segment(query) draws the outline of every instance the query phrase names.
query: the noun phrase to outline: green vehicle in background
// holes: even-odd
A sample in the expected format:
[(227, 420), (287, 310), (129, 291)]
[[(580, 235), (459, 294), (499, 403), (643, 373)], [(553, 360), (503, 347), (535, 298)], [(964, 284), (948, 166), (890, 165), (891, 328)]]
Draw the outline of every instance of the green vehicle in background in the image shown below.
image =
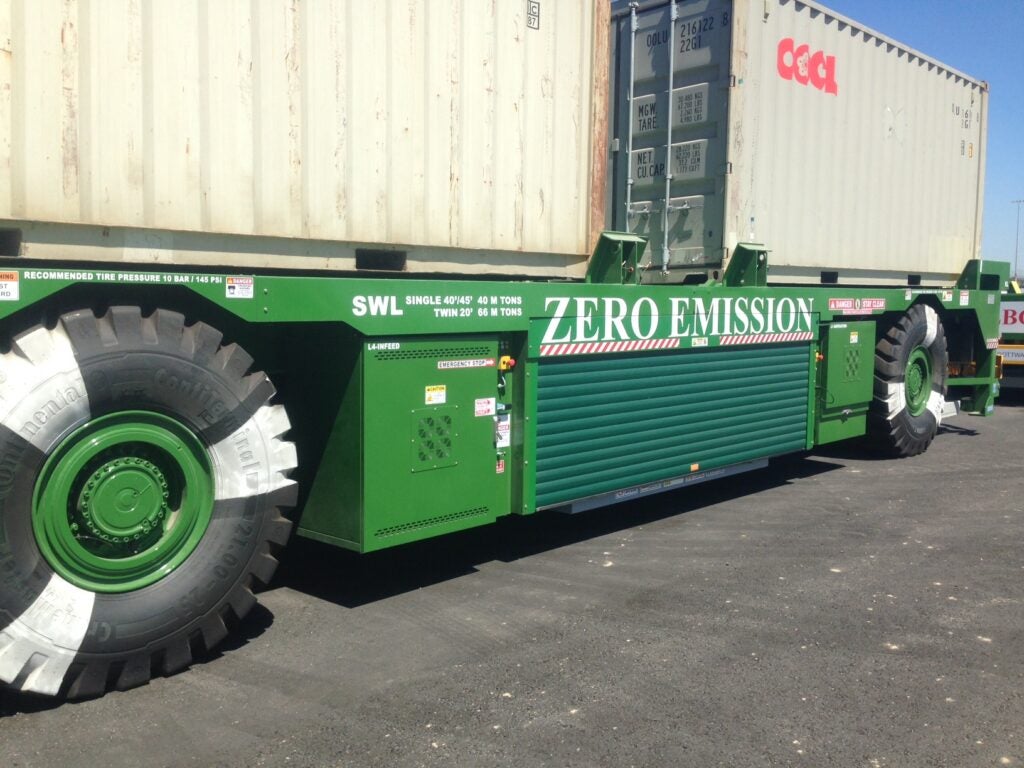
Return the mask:
[[(442, 0), (417, 15), (401, 4), (295, 3), (203, 4), (197, 13), (171, 1), (80, 10), (81, 24), (68, 26), (59, 5), (0, 0), (0, 39), (12, 40), (0, 79), (0, 240), (0, 684), (34, 694), (88, 697), (178, 671), (221, 642), (248, 612), (292, 533), (363, 554), (541, 511), (577, 512), (762, 468), (774, 457), (860, 437), (894, 458), (925, 452), (950, 412), (992, 413), (996, 391), (1000, 300), (1009, 266), (978, 260), (986, 86), (872, 32), (850, 36), (847, 21), (818, 6), (756, 0), (595, 4), (585, 0), (481, 5)], [(911, 61), (911, 81), (894, 96), (880, 93), (872, 74)]]

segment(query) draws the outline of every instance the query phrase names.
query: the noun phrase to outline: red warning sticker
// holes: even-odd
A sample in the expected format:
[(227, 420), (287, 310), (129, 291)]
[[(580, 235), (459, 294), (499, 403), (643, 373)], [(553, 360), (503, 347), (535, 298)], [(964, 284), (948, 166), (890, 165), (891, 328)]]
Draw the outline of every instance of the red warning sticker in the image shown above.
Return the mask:
[(844, 314), (859, 314), (876, 311), (884, 311), (886, 307), (886, 299), (882, 298), (830, 298), (828, 305), (830, 311), (837, 312)]

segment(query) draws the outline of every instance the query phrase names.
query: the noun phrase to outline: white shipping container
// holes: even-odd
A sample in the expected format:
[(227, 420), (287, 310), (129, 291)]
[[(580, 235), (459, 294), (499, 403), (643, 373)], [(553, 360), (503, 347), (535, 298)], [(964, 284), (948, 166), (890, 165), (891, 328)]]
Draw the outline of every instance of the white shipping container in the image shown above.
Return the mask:
[(579, 275), (604, 223), (609, 5), (591, 0), (380, 0), (0, 0), (0, 231), (0, 256), (349, 269), (359, 265), (403, 267), (412, 271)]
[(946, 282), (960, 273), (967, 260), (979, 257), (988, 86), (809, 0), (662, 0), (635, 4), (616, 2), (613, 9), (613, 142), (611, 219), (617, 228), (643, 233), (651, 238), (645, 257), (647, 280), (671, 282), (721, 272), (737, 242), (760, 242), (768, 246), (772, 282), (911, 283)]

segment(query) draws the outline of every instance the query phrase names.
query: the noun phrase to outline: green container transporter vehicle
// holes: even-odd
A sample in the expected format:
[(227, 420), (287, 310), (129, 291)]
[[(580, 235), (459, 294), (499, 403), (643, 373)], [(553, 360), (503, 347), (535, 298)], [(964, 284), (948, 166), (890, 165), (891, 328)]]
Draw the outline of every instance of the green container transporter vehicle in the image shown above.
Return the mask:
[[(558, 86), (558, 47), (542, 65), (521, 57), (513, 83), (473, 63), (462, 76), (485, 78), (481, 98), (525, 104), (518, 126), (528, 135), (536, 119), (540, 164), (563, 162), (572, 142), (542, 142), (551, 131), (579, 130), (598, 150), (577, 152), (587, 194), (562, 177), (532, 179), (538, 163), (522, 146), (484, 147), (486, 195), (533, 186), (571, 196), (573, 207), (546, 193), (543, 235), (556, 241), (563, 225), (594, 243), (589, 255), (558, 246), (532, 249), (525, 234), (509, 248), (418, 246), (412, 237), (391, 234), (420, 208), (387, 209), (404, 188), (371, 200), (386, 229), (375, 241), (307, 237), (273, 229), (274, 207), (247, 233), (223, 212), (250, 193), (312, 201), (315, 177), (336, 167), (291, 163), (301, 184), (260, 187), (282, 136), (285, 159), (357, 130), (347, 118), (324, 126), (309, 119), (315, 99), (278, 124), (262, 123), (274, 87), (304, 94), (298, 69), (273, 80), (247, 39), (273, 50), (273, 28), (249, 17), (162, 24), (179, 6), (165, 2), (104, 12), (103, 24), (61, 27), (60, 4), (0, 2), (14, 64), (0, 71), (14, 99), (0, 103), (9, 183), (0, 192), (0, 681), (12, 690), (84, 698), (178, 671), (221, 641), (254, 604), (254, 588), (271, 580), (279, 551), (293, 533), (363, 554), (487, 524), (502, 516), (585, 510), (765, 467), (772, 457), (862, 437), (896, 458), (924, 452), (953, 405), (984, 416), (994, 409), (999, 298), (1008, 268), (967, 257), (947, 280), (920, 268), (866, 269), (820, 257), (821, 274), (775, 278), (769, 267), (790, 258), (746, 237), (735, 241), (718, 230), (730, 206), (728, 167), (699, 159), (731, 151), (734, 125), (706, 120), (678, 126), (639, 92), (652, 81), (620, 74), (666, 41), (682, 41), (670, 72), (698, 56), (693, 71), (710, 82), (729, 73), (698, 57), (739, 30), (728, 21), (749, 4), (703, 0), (616, 11), (583, 2), (570, 19), (545, 2), (507, 5), (515, 35), (497, 21), (496, 53), (575, 34), (597, 65), (566, 76), (606, 94), (609, 56), (615, 99), (579, 101), (584, 120), (562, 122), (542, 101), (580, 92)], [(405, 99), (392, 99), (361, 130), (412, 169), (437, 160), (441, 135), (476, 153), (475, 112), (403, 155), (421, 123), (402, 124)], [(790, 60), (775, 86), (828, 108), (857, 86), (852, 72), (821, 59), (821, 89)], [(482, 216), (502, 213), (460, 186), (471, 182), (453, 154), (444, 160), (442, 207), (478, 205)], [(223, 106), (212, 89), (242, 77), (248, 125), (205, 117)], [(432, 50), (420, 76), (431, 87), (452, 87), (443, 58), (475, 42), (456, 36)], [(668, 133), (663, 149), (634, 148), (629, 111), (635, 106)], [(150, 29), (141, 57), (118, 58), (119, 25)], [(295, 17), (307, 66), (316, 36), (344, 26)], [(681, 76), (664, 94), (735, 99), (729, 89), (697, 87)], [(161, 146), (160, 131), (191, 131), (186, 101), (195, 97), (195, 142)], [(401, 46), (368, 49), (370, 34), (347, 38), (366, 59), (403, 55)], [(336, 211), (361, 206), (360, 190), (341, 186)], [(179, 169), (187, 181), (176, 198), (159, 186)], [(660, 202), (641, 182), (642, 167), (665, 186)], [(780, 4), (799, 24), (817, 24), (821, 16)], [(257, 165), (218, 164), (240, 146)], [(529, 194), (510, 208), (531, 230)], [(594, 211), (618, 231), (578, 227)], [(658, 151), (690, 169), (678, 176), (657, 161)], [(66, 54), (88, 38), (99, 59)], [(770, 212), (810, 204), (779, 195)], [(190, 59), (190, 22), (206, 52)], [(193, 166), (191, 158), (213, 144), (221, 153)], [(835, 219), (836, 251), (844, 247), (846, 220)], [(124, 110), (110, 117), (92, 107), (96, 99)], [(239, 70), (234, 44), (257, 63)], [(396, 169), (368, 170), (367, 188)], [(174, 225), (194, 204), (197, 226)], [(209, 43), (212, 28), (224, 36), (225, 55)], [(119, 187), (103, 175), (134, 168)], [(344, 150), (335, 162), (359, 163), (359, 152)], [(360, 8), (370, 17), (389, 12), (383, 3)], [(922, 244), (921, 264), (929, 261), (940, 245)], [(977, 168), (980, 148), (956, 162)], [(330, 54), (355, 72), (360, 59)], [(523, 268), (526, 251), (544, 267)], [(396, 65), (392, 89), (408, 80)], [(811, 205), (803, 226), (819, 225)], [(345, 15), (345, 2), (322, 10)], [(138, 198), (117, 197), (139, 184)], [(443, 109), (469, 102), (466, 92)]]

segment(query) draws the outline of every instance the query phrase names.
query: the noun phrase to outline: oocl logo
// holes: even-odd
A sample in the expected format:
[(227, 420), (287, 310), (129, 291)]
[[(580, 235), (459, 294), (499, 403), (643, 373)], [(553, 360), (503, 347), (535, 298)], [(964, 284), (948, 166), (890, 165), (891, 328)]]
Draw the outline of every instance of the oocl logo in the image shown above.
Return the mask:
[(807, 44), (796, 45), (794, 38), (784, 38), (779, 42), (777, 54), (777, 67), (779, 75), (784, 79), (791, 80), (803, 85), (810, 85), (819, 90), (837, 96), (838, 88), (835, 77), (836, 56), (826, 56), (823, 51), (812, 52)]

